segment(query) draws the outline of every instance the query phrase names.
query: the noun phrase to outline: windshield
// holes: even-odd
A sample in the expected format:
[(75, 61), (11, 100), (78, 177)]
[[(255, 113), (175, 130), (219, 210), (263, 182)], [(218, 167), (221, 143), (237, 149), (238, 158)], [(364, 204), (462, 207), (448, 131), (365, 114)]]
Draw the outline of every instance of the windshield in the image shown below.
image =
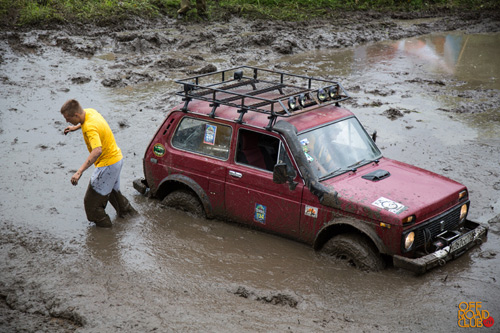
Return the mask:
[(352, 117), (337, 122), (326, 125), (298, 135), (303, 152), (316, 175), (320, 180), (331, 177), (371, 162), (381, 157), (381, 153), (367, 134), (356, 118)]

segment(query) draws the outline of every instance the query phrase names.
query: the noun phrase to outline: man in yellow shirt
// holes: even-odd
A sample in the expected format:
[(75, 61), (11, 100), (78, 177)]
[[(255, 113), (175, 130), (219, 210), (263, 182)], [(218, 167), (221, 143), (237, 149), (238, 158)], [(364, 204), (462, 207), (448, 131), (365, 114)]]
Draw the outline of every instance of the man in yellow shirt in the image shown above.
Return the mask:
[(73, 125), (65, 128), (64, 134), (81, 129), (83, 134), (84, 140), (90, 153), (87, 159), (71, 178), (71, 183), (76, 186), (84, 171), (88, 169), (93, 163), (96, 167), (92, 175), (84, 200), (85, 209), (88, 220), (95, 223), (99, 227), (112, 227), (111, 221), (105, 210), (108, 200), (117, 211), (118, 216), (123, 217), (128, 214), (135, 214), (136, 212), (129, 202), (120, 192), (120, 174), (123, 162), (121, 150), (117, 145), (112, 132), (106, 120), (95, 109), (83, 109), (77, 100), (71, 99), (64, 103), (61, 109), (61, 113), (67, 121)]

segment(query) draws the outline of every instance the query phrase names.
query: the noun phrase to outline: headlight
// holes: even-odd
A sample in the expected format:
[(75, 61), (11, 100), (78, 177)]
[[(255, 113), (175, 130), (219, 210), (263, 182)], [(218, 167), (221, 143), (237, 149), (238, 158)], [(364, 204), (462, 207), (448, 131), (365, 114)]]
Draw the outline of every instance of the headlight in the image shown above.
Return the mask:
[(467, 204), (463, 204), (461, 208), (460, 215), (460, 222), (462, 222), (463, 218), (464, 220), (467, 214), (468, 209)]
[(405, 243), (405, 250), (409, 250), (412, 246), (414, 242), (415, 234), (414, 232), (411, 232), (406, 235), (404, 243)]

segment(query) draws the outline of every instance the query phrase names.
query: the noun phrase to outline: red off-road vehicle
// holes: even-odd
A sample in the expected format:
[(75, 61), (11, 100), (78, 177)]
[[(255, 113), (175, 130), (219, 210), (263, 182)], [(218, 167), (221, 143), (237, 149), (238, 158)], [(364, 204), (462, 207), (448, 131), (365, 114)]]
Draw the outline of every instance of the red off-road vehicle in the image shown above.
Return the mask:
[(428, 171), (384, 157), (353, 113), (338, 104), (349, 97), (339, 82), (244, 66), (201, 75), (177, 81), (184, 89), (178, 93), (185, 102), (170, 111), (146, 150), (143, 162), (145, 179), (134, 180), (134, 187), (142, 193), (158, 199), (168, 206), (174, 206), (206, 217), (227, 219), (295, 239), (346, 259), (362, 269), (379, 270), (391, 259), (394, 265), (421, 273), (437, 265), (442, 265), (479, 243), (486, 237), (487, 228), (467, 219), (469, 201), (467, 188), (462, 184)]

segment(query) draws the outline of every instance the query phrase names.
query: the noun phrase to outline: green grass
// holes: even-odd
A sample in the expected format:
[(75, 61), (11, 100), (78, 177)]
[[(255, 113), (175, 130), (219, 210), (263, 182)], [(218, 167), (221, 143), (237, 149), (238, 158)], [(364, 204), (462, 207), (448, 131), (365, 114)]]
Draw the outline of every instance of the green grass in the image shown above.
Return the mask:
[[(258, 18), (299, 21), (314, 18), (330, 18), (340, 11), (369, 10), (384, 11), (395, 10), (399, 11), (445, 9), (475, 10), (480, 9), (500, 9), (499, 0), (380, 0), (234, 0), (207, 0), (210, 18), (216, 20), (226, 18), (230, 15), (237, 15), (250, 18)], [(22, 26), (41, 25), (54, 22), (63, 23), (86, 23), (91, 22), (105, 24), (111, 24), (124, 18), (137, 16), (146, 18), (157, 17), (164, 15), (175, 17), (180, 4), (180, 0), (0, 0), (0, 26)], [(198, 19), (195, 9), (188, 14), (187, 20)], [(195, 0), (191, 0), (194, 8)]]

